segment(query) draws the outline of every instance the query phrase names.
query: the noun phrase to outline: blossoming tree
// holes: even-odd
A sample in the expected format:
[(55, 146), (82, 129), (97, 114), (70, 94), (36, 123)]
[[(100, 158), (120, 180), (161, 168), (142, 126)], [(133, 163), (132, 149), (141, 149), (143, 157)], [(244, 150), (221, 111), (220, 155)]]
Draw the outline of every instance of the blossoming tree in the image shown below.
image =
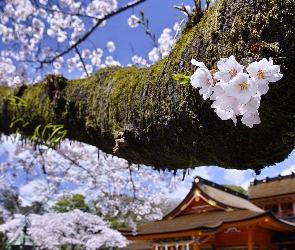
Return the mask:
[(9, 238), (11, 242), (13, 240), (22, 232), (25, 220), (28, 227), (27, 232), (31, 237), (36, 245), (44, 247), (47, 249), (58, 249), (58, 247), (66, 246), (70, 245), (72, 248), (79, 247), (78, 249), (98, 249), (102, 247), (125, 247), (128, 241), (118, 232), (109, 228), (109, 224), (98, 216), (78, 210), (74, 210), (66, 213), (52, 213), (41, 215), (37, 215), (33, 214), (26, 217), (25, 219), (23, 215), (15, 215), (15, 218), (8, 221), (3, 225), (0, 226), (0, 232), (4, 232)]
[[(130, 224), (135, 230), (136, 226), (132, 218), (127, 215), (131, 212), (137, 214), (137, 222), (142, 219), (151, 220), (160, 219), (162, 216), (162, 212), (157, 206), (164, 201), (167, 194), (172, 190), (179, 179), (171, 173), (161, 174), (157, 174), (151, 167), (141, 166), (131, 164), (124, 160), (109, 155), (105, 155), (94, 147), (76, 142), (64, 141), (58, 149), (47, 152), (41, 148), (34, 150), (34, 146), (29, 144), (18, 145), (14, 145), (13, 150), (8, 153), (11, 157), (7, 163), (2, 163), (1, 170), (3, 178), (1, 184), (6, 185), (8, 189), (12, 189), (13, 186), (7, 182), (9, 176), (25, 176), (34, 180), (30, 182), (30, 190), (22, 190), (21, 195), (23, 204), (37, 202), (46, 206), (48, 211), (52, 203), (56, 201), (58, 196), (64, 194), (71, 193), (69, 189), (82, 193), (91, 200), (95, 200), (97, 204), (97, 208), (103, 216), (107, 215), (113, 217)], [(6, 220), (10, 217), (8, 211), (2, 205), (2, 215), (0, 209), (0, 216), (5, 216)]]

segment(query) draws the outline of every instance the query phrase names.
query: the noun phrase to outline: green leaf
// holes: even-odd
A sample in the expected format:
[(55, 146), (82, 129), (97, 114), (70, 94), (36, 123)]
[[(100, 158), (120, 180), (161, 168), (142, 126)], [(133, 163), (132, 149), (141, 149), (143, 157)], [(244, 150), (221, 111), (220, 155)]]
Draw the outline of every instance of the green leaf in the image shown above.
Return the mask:
[(27, 127), (25, 126), (29, 125), (29, 122), (25, 122), (23, 125), (23, 127)]
[(35, 128), (33, 136), (29, 139), (32, 141), (35, 141), (37, 137), (40, 137), (39, 133), (39, 129), (41, 125), (42, 124), (39, 125)]
[(63, 127), (63, 125), (58, 125), (58, 127), (54, 127), (54, 130), (53, 131), (47, 140), (48, 141), (49, 141), (53, 138), (55, 138), (54, 135), (59, 132), (59, 129), (60, 131)]
[(21, 118), (16, 119), (14, 117), (10, 125), (10, 129), (11, 128), (17, 123), (20, 122), (24, 122), (24, 120), (25, 119)]
[(11, 102), (8, 104), (16, 106), (21, 106), (28, 107), (28, 102), (23, 99), (13, 95), (14, 96), (12, 96), (7, 99)]
[(173, 79), (180, 82), (180, 84), (181, 84), (185, 85), (190, 83), (190, 80), (191, 76), (189, 76), (179, 73), (174, 73), (173, 75)]
[(294, 137), (295, 135), (295, 133), (293, 132), (288, 132), (285, 134), (291, 137)]
[(181, 11), (183, 11), (183, 7), (181, 6), (174, 5), (173, 7)]
[(150, 34), (150, 30), (145, 27), (145, 30), (146, 34), (150, 35), (148, 34)]

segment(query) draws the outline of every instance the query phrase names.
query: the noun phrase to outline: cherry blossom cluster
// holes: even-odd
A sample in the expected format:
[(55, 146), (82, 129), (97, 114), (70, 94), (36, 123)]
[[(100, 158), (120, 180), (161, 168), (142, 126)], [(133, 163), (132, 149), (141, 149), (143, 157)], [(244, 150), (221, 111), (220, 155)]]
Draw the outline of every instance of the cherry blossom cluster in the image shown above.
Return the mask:
[[(77, 77), (77, 75), (83, 78), (90, 76), (99, 69), (108, 66), (121, 66), (120, 62), (114, 59), (112, 55), (103, 55), (104, 48), (97, 48), (91, 49), (93, 44), (84, 46), (77, 45), (81, 39), (85, 45), (89, 43), (82, 37), (96, 27), (99, 28), (107, 23), (99, 21), (109, 14), (120, 9), (117, 0), (87, 0), (83, 2), (75, 0), (58, 0), (53, 2), (46, 0), (38, 0), (33, 2), (29, 0), (20, 1), (12, 0), (8, 0), (1, 3), (0, 20), (0, 39), (2, 39), (3, 45), (0, 56), (0, 74), (1, 78), (0, 85), (15, 87), (23, 83), (32, 84), (42, 80), (44, 73), (48, 74), (53, 73), (57, 74), (64, 73), (64, 68), (68, 67), (68, 72)], [(131, 60), (132, 64), (135, 64), (140, 67), (147, 67), (166, 56), (173, 46), (172, 29), (165, 28), (156, 43), (159, 43), (148, 54), (151, 63), (147, 63), (146, 59), (135, 55)], [(134, 27), (138, 26), (138, 17), (131, 15), (127, 22), (130, 27)], [(113, 53), (115, 49), (113, 41), (107, 41), (106, 48), (109, 53)], [(127, 5), (131, 6), (139, 1), (130, 1)]]
[[(101, 58), (102, 54), (96, 50), (92, 51), (90, 57), (84, 57), (79, 49), (70, 51), (65, 54), (60, 54), (72, 45), (74, 49), (77, 42), (103, 18), (113, 11), (117, 10), (118, 6), (117, 0), (88, 0), (83, 2), (75, 0), (60, 0), (52, 2), (47, 0), (32, 1), (28, 0), (19, 1), (13, 0), (8, 0), (1, 3), (0, 22), (0, 37), (3, 43), (0, 58), (0, 72), (1, 80), (0, 85), (12, 86), (16, 86), (22, 82), (29, 84), (40, 81), (42, 76), (38, 70), (33, 70), (41, 66), (46, 67), (47, 73), (60, 73), (62, 67), (67, 61), (69, 73), (75, 69), (77, 69), (84, 72), (82, 78), (90, 75), (99, 68), (111, 65), (120, 65), (110, 55), (105, 59), (105, 63), (101, 63)], [(112, 53), (115, 49), (113, 42), (108, 42), (106, 46)], [(30, 70), (18, 70), (18, 67), (25, 67), (29, 65)], [(101, 22), (99, 27), (105, 25), (105, 22)]]
[(152, 51), (150, 51), (148, 55), (150, 60), (153, 62), (155, 62), (164, 57), (167, 56), (171, 49), (173, 44), (173, 37), (171, 34), (172, 30), (168, 28), (164, 29), (158, 40), (159, 46), (155, 48), (152, 49)]
[(131, 59), (132, 63), (131, 65), (129, 65), (130, 67), (133, 63), (133, 65), (136, 65), (140, 67), (148, 67), (151, 65), (147, 63), (146, 59), (142, 58), (144, 57), (135, 56), (137, 55), (133, 56)]
[(105, 221), (98, 216), (78, 210), (74, 210), (66, 213), (48, 213), (41, 215), (31, 214), (26, 217), (23, 215), (17, 214), (3, 225), (0, 225), (0, 231), (8, 235), (9, 241), (13, 241), (22, 231), (25, 224), (28, 225), (27, 232), (31, 237), (36, 245), (40, 246), (47, 249), (58, 249), (62, 246), (77, 246), (83, 249), (95, 250), (104, 247), (109, 247), (113, 248), (126, 246), (128, 242), (118, 231), (111, 229), (109, 223)]
[(36, 150), (33, 145), (26, 144), (21, 142), (11, 145), (10, 140), (6, 140), (2, 137), (5, 148), (10, 148), (8, 153), (9, 157), (6, 163), (0, 164), (0, 172), (4, 174), (3, 183), (8, 180), (7, 175), (17, 177), (24, 176), (31, 181), (28, 183), (23, 183), (19, 190), (19, 195), (24, 206), (37, 202), (48, 205), (52, 204), (65, 192), (81, 193), (91, 200), (96, 200), (98, 210), (104, 215), (111, 215), (129, 223), (135, 227), (134, 221), (126, 215), (131, 212), (137, 214), (136, 221), (145, 220), (153, 220), (162, 218), (162, 212), (158, 205), (165, 201), (168, 194), (173, 191), (177, 183), (181, 177), (173, 176), (172, 173), (165, 172), (160, 174), (150, 167), (134, 165), (130, 165), (127, 161), (116, 157), (105, 155), (94, 147), (84, 144), (76, 142), (64, 141), (58, 149), (46, 152), (47, 149), (42, 147)]
[(260, 105), (261, 96), (267, 93), (269, 89), (269, 83), (279, 81), (282, 77), (279, 65), (274, 65), (272, 58), (268, 60), (264, 58), (262, 60), (250, 63), (244, 73), (244, 66), (238, 63), (233, 55), (228, 58), (221, 58), (217, 64), (218, 71), (212, 74), (208, 69), (203, 62), (199, 62), (194, 59), (190, 60), (192, 64), (198, 67), (198, 68), (191, 77), (190, 81), (192, 86), (199, 89), (199, 93), (202, 95), (204, 100), (208, 99), (213, 100), (211, 107), (215, 109), (215, 113), (223, 120), (232, 119), (235, 124), (237, 123), (237, 116), (242, 116), (241, 122), (252, 129), (254, 124), (260, 124), (260, 119), (258, 109)]
[[(72, 72), (73, 70), (77, 69), (83, 73), (81, 77), (82, 78), (92, 75), (95, 71), (97, 69), (103, 68), (109, 66), (121, 66), (120, 62), (113, 59), (114, 58), (110, 55), (109, 55), (105, 57), (105, 61), (103, 64), (102, 59), (104, 52), (101, 48), (97, 48), (92, 51), (89, 50), (91, 49), (86, 49), (82, 50), (81, 55), (77, 54), (77, 53), (72, 57), (68, 59), (67, 58), (68, 72)], [(116, 48), (114, 42), (110, 41), (108, 41), (106, 45), (107, 49), (111, 54)], [(63, 62), (63, 60), (59, 62), (56, 60), (53, 64), (53, 65), (55, 69), (55, 73), (58, 73), (58, 71), (61, 67)], [(56, 65), (57, 62), (60, 65)]]
[[(151, 64), (147, 63), (147, 61), (143, 58), (136, 55), (132, 57), (132, 63), (138, 66), (143, 67), (148, 67), (152, 64), (158, 61), (169, 54), (169, 53), (174, 46), (176, 36), (177, 36), (178, 32), (181, 28), (181, 27), (180, 23), (176, 22), (173, 27), (174, 32), (175, 31), (176, 35), (172, 37), (172, 30), (169, 28), (165, 28), (162, 32), (158, 40), (154, 42), (154, 47), (148, 54), (149, 59), (151, 62)], [(136, 15), (132, 14), (127, 20), (127, 24), (132, 28), (138, 27), (139, 24), (142, 23), (140, 19)]]

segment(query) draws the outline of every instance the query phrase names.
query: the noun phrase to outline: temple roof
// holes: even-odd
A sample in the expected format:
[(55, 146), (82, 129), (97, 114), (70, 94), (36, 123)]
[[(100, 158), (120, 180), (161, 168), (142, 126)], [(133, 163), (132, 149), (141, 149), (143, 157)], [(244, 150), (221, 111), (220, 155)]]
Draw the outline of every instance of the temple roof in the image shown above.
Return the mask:
[[(158, 234), (179, 232), (196, 230), (200, 230), (209, 232), (218, 230), (218, 229), (222, 224), (232, 222), (241, 221), (258, 217), (266, 213), (264, 212), (253, 211), (247, 210), (238, 210), (236, 211), (227, 212), (221, 211), (216, 211), (205, 213), (198, 213), (181, 216), (177, 217), (173, 219), (165, 219), (138, 226), (137, 231), (137, 236), (141, 235)], [(130, 231), (121, 230), (124, 236), (132, 235), (132, 232)]]
[(164, 217), (164, 219), (169, 219), (186, 214), (213, 211), (230, 211), (240, 209), (246, 209), (251, 211), (260, 212), (260, 213), (265, 211), (256, 206), (248, 200), (248, 196), (242, 194), (220, 185), (197, 176), (194, 181), (191, 190), (181, 203), (173, 210)]
[(283, 176), (279, 175), (278, 177), (272, 178), (266, 178), (263, 180), (254, 180), (251, 184), (248, 190), (248, 195), (251, 200), (269, 197), (276, 196), (284, 195), (288, 194), (295, 193), (295, 175), (293, 172), (291, 175)]
[(220, 189), (219, 187), (215, 187), (218, 185), (211, 186), (207, 184), (199, 184), (196, 186), (214, 200), (227, 205), (233, 208), (244, 209), (248, 209), (252, 211), (262, 212), (263, 210), (256, 206), (248, 200), (248, 197), (244, 196), (241, 194), (237, 192), (232, 193), (228, 188), (224, 188)]
[(193, 183), (191, 190), (181, 203), (161, 220), (148, 223), (137, 227), (136, 235), (133, 234), (131, 229), (120, 229), (121, 233), (129, 240), (134, 241), (124, 249), (139, 249), (143, 250), (148, 248), (150, 244), (166, 244), (168, 240), (177, 242), (187, 240), (189, 241), (197, 239), (205, 242), (219, 232), (227, 233), (231, 230), (240, 230), (240, 228), (246, 228), (250, 225), (256, 225), (262, 228), (276, 232), (295, 232), (295, 225), (286, 221), (276, 218), (272, 212), (263, 210), (253, 204), (249, 201), (247, 196), (229, 189), (225, 187), (204, 179), (200, 177), (196, 177)]
[(125, 247), (123, 248), (119, 248), (122, 250), (147, 250), (151, 249), (151, 243), (148, 241), (144, 241), (140, 240), (138, 241), (134, 241), (129, 244)]
[[(200, 177), (196, 177), (191, 189), (187, 196), (184, 199), (177, 207), (165, 216), (162, 220), (149, 223), (138, 227), (137, 230), (137, 235), (161, 234), (195, 230), (210, 231), (216, 231), (222, 224), (227, 223), (246, 220), (258, 217), (267, 213), (249, 201), (247, 196), (224, 187), (204, 179)], [(132, 236), (132, 231), (127, 229), (122, 229), (121, 232), (126, 236)]]

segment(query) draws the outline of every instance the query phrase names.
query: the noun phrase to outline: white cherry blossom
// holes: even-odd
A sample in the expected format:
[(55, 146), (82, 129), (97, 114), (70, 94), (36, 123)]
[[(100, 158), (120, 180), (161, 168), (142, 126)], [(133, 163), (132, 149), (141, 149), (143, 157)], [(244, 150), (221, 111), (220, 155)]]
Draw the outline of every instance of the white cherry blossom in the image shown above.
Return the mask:
[(172, 30), (168, 28), (164, 29), (158, 40), (159, 45), (158, 50), (159, 48), (159, 52), (162, 58), (166, 56), (167, 56), (173, 45), (173, 38), (171, 34), (172, 32)]
[(120, 62), (119, 62), (115, 60), (114, 60), (112, 56), (107, 56), (105, 62), (106, 65), (109, 66), (121, 66)]
[(273, 65), (273, 61), (271, 57), (268, 62), (267, 58), (263, 58), (263, 59), (257, 62), (253, 62), (248, 66), (247, 70), (251, 77), (252, 77), (259, 83), (260, 81), (264, 82), (266, 81), (271, 82), (275, 82), (281, 79), (283, 75), (280, 72), (280, 66), (278, 65)]
[(181, 29), (181, 24), (178, 22), (176, 22), (173, 27), (173, 29), (176, 33), (177, 32)]
[[(36, 192), (34, 188), (40, 186), (38, 181), (30, 182), (22, 188), (20, 194), (24, 203), (29, 204), (35, 201), (41, 202), (47, 204), (54, 202), (56, 196), (64, 191), (69, 186), (73, 189), (78, 188), (85, 196), (98, 201), (97, 205), (99, 210), (104, 215), (108, 214), (114, 216), (118, 215), (119, 210), (121, 216), (129, 212), (138, 213), (144, 218), (157, 219), (161, 218), (162, 213), (157, 207), (165, 198), (168, 193), (173, 190), (179, 178), (171, 173), (161, 173), (161, 175), (150, 167), (134, 165), (130, 165), (127, 161), (115, 157), (104, 155), (99, 151), (100, 157), (97, 157), (98, 151), (95, 147), (90, 146), (76, 142), (72, 142), (65, 140), (58, 149), (46, 153), (46, 146), (36, 150), (33, 145), (19, 143), (12, 146), (9, 154), (10, 158), (6, 164), (0, 165), (0, 172), (9, 171), (11, 175), (33, 175), (35, 180), (42, 178), (45, 185)], [(121, 220), (130, 221), (131, 218), (122, 216)]]
[(54, 29), (50, 28), (48, 29), (47, 30), (47, 34), (52, 37), (55, 37), (56, 33), (56, 31)]
[(245, 104), (242, 107), (242, 111), (243, 115), (245, 113), (256, 113), (259, 107), (260, 107), (260, 103), (261, 97), (259, 94), (257, 94), (253, 96), (252, 95), (249, 101)]
[(154, 48), (149, 52), (148, 56), (150, 61), (154, 62), (153, 63), (158, 61), (160, 58), (158, 48)]
[(82, 52), (82, 58), (91, 58), (92, 57), (91, 53), (89, 49), (84, 49)]
[(168, 28), (167, 28), (163, 30), (158, 40), (158, 44), (153, 45), (156, 46), (149, 52), (148, 57), (149, 55), (149, 60), (153, 62), (154, 63), (161, 59), (169, 54), (170, 50), (173, 48), (174, 44), (174, 39), (172, 35), (171, 36), (172, 30)]
[(241, 120), (241, 122), (251, 128), (252, 128), (254, 124), (260, 124), (261, 122), (258, 111), (254, 112), (256, 113), (252, 113), (248, 112), (244, 114)]
[(107, 47), (109, 51), (109, 52), (113, 52), (115, 49), (115, 47), (114, 42), (110, 41), (108, 42), (107, 43)]
[(135, 56), (132, 57), (131, 60), (133, 64), (135, 64), (140, 67), (148, 67), (149, 65), (145, 59), (141, 57), (139, 57), (135, 55)]
[(204, 64), (204, 63), (196, 61), (195, 59), (192, 59), (191, 62), (193, 65), (198, 66), (198, 68), (191, 77), (191, 85), (196, 88), (200, 88), (199, 92), (203, 97), (203, 99), (205, 99), (209, 98), (212, 92), (213, 80), (212, 76), (210, 72)]
[(233, 55), (228, 58), (223, 58), (218, 61), (217, 66), (219, 70), (219, 71), (214, 74), (214, 78), (215, 78), (219, 80), (224, 80), (222, 81), (227, 82), (229, 81), (239, 73), (243, 70), (244, 67), (238, 63)]
[(228, 82), (229, 83), (224, 85), (224, 90), (226, 95), (234, 97), (241, 103), (244, 104), (248, 102), (250, 100), (251, 96), (254, 96), (257, 92), (257, 85), (254, 81), (250, 79), (248, 74), (242, 73), (240, 73), (233, 78)]
[(238, 104), (238, 100), (235, 97), (229, 96), (224, 93), (221, 95), (217, 96), (215, 101), (212, 103), (211, 107), (213, 108), (217, 108), (217, 107), (221, 109), (222, 110), (231, 110), (235, 108)]
[(74, 0), (60, 0), (60, 4), (62, 7), (66, 7), (71, 5), (72, 3), (73, 5)]
[[(60, 73), (64, 66), (68, 66), (68, 71), (77, 74), (77, 70), (84, 74), (86, 69), (83, 65), (91, 64), (94, 72), (102, 67), (120, 65), (118, 61), (113, 59), (107, 55), (101, 56), (97, 54), (91, 54), (94, 58), (87, 56), (83, 53), (83, 47), (77, 46), (81, 41), (80, 39), (99, 23), (98, 28), (105, 24), (106, 20), (101, 21), (100, 18), (105, 18), (106, 15), (119, 9), (117, 0), (92, 0), (84, 2), (72, 0), (60, 0), (50, 3), (46, 0), (40, 0), (33, 4), (30, 0), (17, 1), (7, 0), (3, 5), (2, 11), (0, 14), (0, 36), (2, 40), (7, 46), (2, 52), (9, 49), (14, 42), (21, 50), (18, 51), (14, 50), (2, 56), (13, 60), (13, 66), (18, 65), (21, 60), (31, 67), (22, 80), (29, 78), (29, 82), (33, 84), (32, 78), (37, 74), (42, 77), (44, 72), (49, 73), (54, 67), (54, 72)], [(156, 47), (149, 52), (149, 60), (154, 63), (166, 56), (173, 46), (174, 40), (171, 29), (165, 28), (157, 41), (155, 39)], [(6, 80), (2, 80), (2, 84), (13, 86), (13, 74), (17, 74), (16, 67), (13, 73), (2, 73)], [(136, 27), (139, 23), (140, 19), (134, 15), (131, 15), (128, 22), (131, 27)], [(148, 67), (150, 64), (146, 62), (145, 58), (136, 61), (136, 65), (140, 67)], [(56, 61), (60, 53), (70, 48), (68, 52), (63, 55), (64, 62)], [(82, 58), (76, 61), (76, 66), (72, 59), (75, 53), (83, 54)], [(106, 44), (110, 54), (115, 50), (114, 44), (110, 42)], [(131, 1), (126, 5), (131, 7), (138, 1)], [(89, 66), (87, 72), (91, 71)], [(90, 48), (88, 43), (87, 47)]]
[(136, 15), (132, 14), (127, 20), (128, 27), (129, 26), (132, 28), (134, 28), (138, 26), (140, 21), (140, 20)]
[(220, 109), (220, 107), (216, 107), (214, 111), (218, 116), (220, 119), (225, 120), (232, 119), (232, 120), (236, 125), (237, 121), (235, 113), (232, 109), (226, 110)]
[(48, 1), (49, 0), (39, 0), (40, 3), (44, 5), (46, 5)]

